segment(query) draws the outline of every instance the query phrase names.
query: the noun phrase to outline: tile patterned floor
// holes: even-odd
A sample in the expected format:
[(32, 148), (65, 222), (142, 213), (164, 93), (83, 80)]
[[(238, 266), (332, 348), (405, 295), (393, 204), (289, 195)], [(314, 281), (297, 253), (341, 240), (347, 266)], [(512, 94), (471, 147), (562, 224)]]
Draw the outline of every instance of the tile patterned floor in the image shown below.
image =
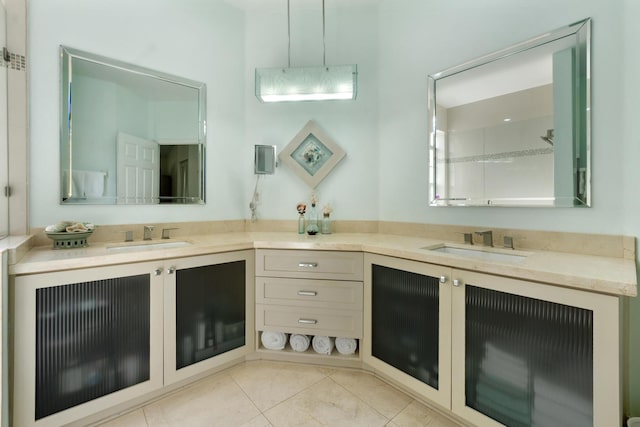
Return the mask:
[(202, 380), (164, 398), (102, 425), (104, 427), (178, 427), (218, 426), (229, 427), (341, 426), (438, 427), (458, 427), (454, 423), (368, 373), (352, 370), (268, 361), (252, 361), (241, 364)]

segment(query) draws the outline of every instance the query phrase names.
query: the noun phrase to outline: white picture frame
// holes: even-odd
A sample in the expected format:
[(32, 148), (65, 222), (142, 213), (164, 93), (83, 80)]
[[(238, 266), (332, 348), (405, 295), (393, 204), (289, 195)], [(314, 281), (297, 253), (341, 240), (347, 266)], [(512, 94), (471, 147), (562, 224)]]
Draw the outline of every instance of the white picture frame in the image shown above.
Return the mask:
[(346, 154), (338, 144), (323, 131), (318, 127), (316, 123), (310, 120), (294, 137), (289, 143), (281, 152), (279, 156), (280, 162), (288, 167), (305, 182), (312, 188), (316, 188), (321, 181), (326, 177), (345, 156)]

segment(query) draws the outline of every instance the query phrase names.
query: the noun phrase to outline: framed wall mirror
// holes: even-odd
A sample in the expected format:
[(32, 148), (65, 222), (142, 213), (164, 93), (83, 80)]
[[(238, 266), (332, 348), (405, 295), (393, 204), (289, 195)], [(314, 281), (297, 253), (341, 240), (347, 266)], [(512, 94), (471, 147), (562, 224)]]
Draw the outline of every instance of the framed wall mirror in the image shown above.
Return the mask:
[(590, 19), (586, 19), (477, 59), (429, 76), (429, 176), (430, 206), (539, 206), (560, 207), (591, 206), (590, 136)]
[(206, 84), (66, 47), (61, 45), (61, 83), (60, 158), (61, 204), (204, 204), (205, 197)]

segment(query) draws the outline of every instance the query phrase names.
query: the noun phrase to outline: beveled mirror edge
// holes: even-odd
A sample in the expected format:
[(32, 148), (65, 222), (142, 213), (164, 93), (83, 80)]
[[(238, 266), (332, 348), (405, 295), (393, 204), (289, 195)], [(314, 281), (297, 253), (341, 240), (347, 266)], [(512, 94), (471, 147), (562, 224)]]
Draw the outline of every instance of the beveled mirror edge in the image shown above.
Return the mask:
[[(522, 42), (476, 58), (427, 76), (427, 104), (429, 119), (427, 124), (429, 137), (428, 144), (429, 158), (428, 173), (428, 202), (430, 207), (513, 207), (520, 208), (536, 207), (591, 207), (592, 200), (591, 144), (591, 33), (592, 19), (589, 17), (529, 39)], [(571, 35), (577, 37), (577, 44), (585, 47), (578, 50), (579, 60), (584, 51), (584, 61), (579, 61), (580, 66), (584, 65), (585, 87), (585, 100), (584, 117), (574, 117), (574, 121), (583, 119), (585, 123), (584, 146), (586, 163), (584, 185), (585, 199), (579, 198), (577, 188), (579, 184), (580, 178), (578, 167), (574, 168), (574, 174), (576, 181), (574, 188), (574, 196), (570, 198), (554, 197), (556, 201), (565, 200), (567, 204), (557, 203), (546, 206), (534, 203), (493, 203), (489, 200), (476, 204), (464, 204), (466, 200), (436, 198), (435, 181), (431, 178), (437, 176), (437, 166), (435, 144), (437, 130), (436, 81), (498, 60)], [(580, 131), (584, 128), (577, 126)], [(579, 135), (577, 139), (583, 136)]]
[(60, 45), (60, 55), (64, 58), (65, 54), (70, 57), (77, 58), (126, 71), (186, 86), (199, 90), (206, 87), (205, 83), (197, 81), (187, 78), (141, 66), (116, 59), (69, 47), (64, 45)]
[(428, 76), (437, 80), (446, 77), (505, 58), (512, 55), (526, 51), (534, 47), (542, 45), (571, 35), (578, 34), (584, 26), (590, 35), (591, 18), (586, 18), (573, 23), (528, 39), (524, 41), (490, 53), (483, 55), (433, 74)]
[[(177, 203), (181, 205), (187, 204), (196, 205), (206, 205), (206, 153), (207, 117), (206, 104), (207, 88), (205, 83), (115, 59), (64, 45), (59, 45), (59, 51), (60, 62), (59, 69), (60, 105), (59, 104), (60, 126), (59, 132), (61, 149), (58, 164), (60, 168), (58, 175), (62, 181), (63, 146), (70, 147), (67, 156), (71, 162), (72, 151), (71, 146), (72, 119), (69, 109), (71, 102), (68, 85), (64, 88), (65, 75), (68, 74), (67, 82), (72, 83), (71, 73), (72, 71), (71, 62), (73, 58), (77, 58), (121, 70), (192, 88), (198, 91), (198, 142), (200, 157), (199, 172), (199, 180), (198, 184), (201, 189), (201, 197), (174, 197), (175, 200), (182, 199), (189, 203)], [(86, 203), (79, 199), (66, 197), (63, 192), (59, 199), (61, 205), (69, 204), (120, 205), (118, 197), (111, 197), (105, 196), (103, 201)], [(166, 206), (170, 203), (159, 203), (164, 197), (159, 197), (158, 204)], [(67, 196), (70, 192), (71, 181), (68, 185)], [(66, 128), (61, 124), (66, 123)]]

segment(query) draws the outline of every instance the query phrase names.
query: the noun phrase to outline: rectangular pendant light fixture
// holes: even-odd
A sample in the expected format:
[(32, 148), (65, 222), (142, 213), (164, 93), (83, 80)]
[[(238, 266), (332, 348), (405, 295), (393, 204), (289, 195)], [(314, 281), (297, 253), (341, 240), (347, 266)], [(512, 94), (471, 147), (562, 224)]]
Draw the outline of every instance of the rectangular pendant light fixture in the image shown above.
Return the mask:
[(288, 39), (288, 68), (255, 68), (255, 95), (260, 102), (310, 101), (331, 100), (354, 100), (357, 95), (357, 65), (348, 65), (326, 66), (325, 24), (325, 2), (322, 0), (323, 66), (307, 67), (291, 67), (291, 49), (290, 0), (287, 1)]
[(262, 102), (306, 101), (323, 100), (352, 100), (356, 98), (357, 92), (357, 65), (352, 65), (277, 68), (255, 68), (255, 96)]

